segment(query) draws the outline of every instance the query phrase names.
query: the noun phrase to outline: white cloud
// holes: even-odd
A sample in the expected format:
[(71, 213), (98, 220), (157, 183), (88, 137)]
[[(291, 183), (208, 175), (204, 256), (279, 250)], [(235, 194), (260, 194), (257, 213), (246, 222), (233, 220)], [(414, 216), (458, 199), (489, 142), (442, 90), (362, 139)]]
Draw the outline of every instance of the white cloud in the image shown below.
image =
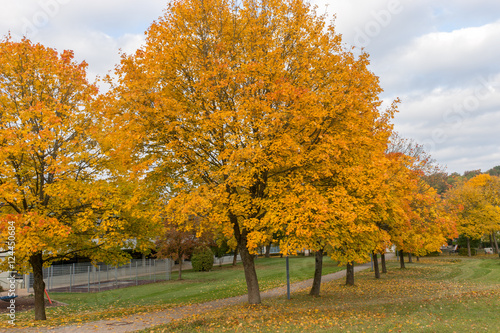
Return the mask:
[[(386, 102), (400, 96), (403, 102), (395, 121), (395, 128), (404, 135), (426, 144), (433, 144), (431, 153), (440, 163), (448, 165), (450, 171), (462, 171), (480, 168), (484, 170), (500, 164), (500, 153), (497, 142), (500, 131), (500, 41), (499, 0), (311, 0), (319, 6), (317, 13), (323, 14), (328, 3), (328, 14), (338, 14), (335, 22), (337, 32), (342, 34), (344, 42), (351, 45), (364, 46), (371, 57), (371, 68), (380, 78), (381, 85), (385, 90), (382, 96)], [(5, 36), (10, 30), (14, 36), (28, 33), (28, 38), (59, 50), (73, 49), (77, 60), (89, 62), (89, 78), (106, 75), (119, 61), (119, 50), (131, 54), (144, 42), (144, 33), (153, 21), (162, 15), (168, 0), (0, 0), (0, 35)]]
[(75, 52), (75, 58), (79, 61), (85, 60), (89, 65), (88, 77), (92, 80), (98, 75), (103, 76), (113, 69), (120, 59), (119, 52), (132, 53), (144, 42), (144, 33), (153, 21), (162, 15), (166, 2), (162, 0), (150, 0), (146, 1), (132, 0), (108, 0), (104, 1), (92, 0), (38, 0), (14, 1), (0, 0), (0, 34), (4, 36), (10, 31), (15, 38), (26, 34), (33, 41), (55, 48), (59, 51), (70, 49)]
[(412, 41), (407, 45), (398, 49), (391, 55), (382, 60), (381, 67), (385, 68), (388, 73), (384, 73), (383, 84), (392, 89), (425, 89), (431, 91), (439, 86), (457, 87), (466, 86), (478, 76), (485, 76), (500, 72), (500, 65), (497, 60), (500, 56), (500, 46), (497, 42), (500, 38), (500, 21), (479, 27), (465, 28), (449, 32), (439, 32), (426, 34)]

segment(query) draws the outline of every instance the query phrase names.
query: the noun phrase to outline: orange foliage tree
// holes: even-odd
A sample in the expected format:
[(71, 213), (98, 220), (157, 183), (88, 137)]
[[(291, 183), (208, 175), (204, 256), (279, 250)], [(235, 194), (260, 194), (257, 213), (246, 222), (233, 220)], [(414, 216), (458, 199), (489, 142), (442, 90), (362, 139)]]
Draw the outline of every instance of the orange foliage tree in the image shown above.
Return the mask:
[[(43, 267), (53, 261), (71, 258), (75, 253), (99, 260), (119, 261), (124, 257), (121, 248), (129, 245), (129, 240), (141, 234), (147, 237), (147, 224), (133, 217), (130, 207), (125, 207), (123, 196), (133, 197), (136, 187), (133, 182), (124, 183), (120, 187), (104, 178), (109, 161), (102, 153), (95, 138), (99, 136), (99, 122), (90, 105), (98, 89), (86, 80), (86, 62), (79, 63), (73, 62), (73, 54), (70, 50), (59, 54), (54, 50), (32, 42), (26, 39), (15, 43), (8, 36), (0, 44), (0, 243), (15, 259), (15, 264), (3, 261), (3, 268), (12, 271), (26, 272), (34, 271), (35, 319), (45, 320)], [(147, 238), (143, 242), (137, 240), (137, 246), (146, 246)]]
[[(350, 150), (371, 149), (376, 119), (380, 118), (378, 95), (381, 91), (377, 77), (367, 70), (368, 61), (366, 53), (357, 58), (342, 46), (341, 37), (302, 0), (250, 0), (241, 2), (226, 0), (177, 0), (170, 3), (164, 15), (148, 29), (145, 46), (131, 56), (124, 56), (117, 70), (118, 83), (108, 95), (107, 118), (115, 133), (123, 135), (115, 151), (124, 160), (131, 159), (152, 179), (168, 201), (164, 214), (180, 218), (179, 202), (186, 202), (185, 213), (204, 217), (199, 229), (217, 229), (229, 239), (236, 240), (245, 271), (249, 303), (260, 304), (260, 293), (252, 254), (259, 245), (269, 241), (269, 235), (293, 231), (292, 223), (306, 223), (305, 219), (292, 216), (288, 219), (280, 218), (280, 201), (291, 191), (308, 192), (308, 185), (328, 178), (351, 177), (344, 169), (346, 161), (353, 171), (361, 167), (363, 154), (350, 154)], [(331, 190), (332, 203), (326, 201), (339, 217), (343, 214), (334, 193), (346, 191), (345, 185)], [(296, 227), (306, 234), (311, 228)], [(316, 224), (317, 216), (306, 222)], [(284, 251), (295, 250), (291, 244)]]
[(411, 140), (401, 138), (396, 134), (391, 137), (391, 143), (387, 152), (387, 157), (393, 161), (392, 167), (388, 169), (390, 189), (388, 213), (384, 221), (384, 226), (390, 235), (391, 243), (397, 246), (400, 252), (401, 268), (404, 268), (404, 252), (421, 256), (431, 252), (440, 251), (440, 247), (445, 244), (447, 239), (456, 236), (455, 221), (445, 208), (446, 202), (437, 194), (435, 190), (423, 180), (423, 176), (439, 172), (439, 166), (434, 165), (433, 161), (420, 145)]

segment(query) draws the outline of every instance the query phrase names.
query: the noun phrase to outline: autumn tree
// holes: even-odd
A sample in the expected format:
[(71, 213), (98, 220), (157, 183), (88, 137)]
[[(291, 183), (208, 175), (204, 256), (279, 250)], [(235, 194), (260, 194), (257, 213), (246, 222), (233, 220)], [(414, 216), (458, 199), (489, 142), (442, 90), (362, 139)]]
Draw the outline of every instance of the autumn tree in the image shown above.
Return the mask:
[(156, 242), (157, 258), (170, 258), (175, 261), (175, 260), (179, 260), (179, 266), (178, 279), (182, 280), (182, 270), (183, 260), (188, 258), (188, 256), (192, 253), (194, 249), (202, 243), (200, 239), (196, 235), (196, 231), (192, 230), (187, 231), (175, 227), (167, 222), (165, 226), (165, 231)]
[(492, 176), (498, 176), (496, 177), (500, 176), (500, 165), (498, 166), (496, 166), (487, 171), (486, 173), (490, 174)]
[(498, 251), (498, 245), (496, 241), (496, 234), (500, 229), (500, 210), (499, 206), (500, 200), (499, 195), (500, 183), (499, 178), (488, 174), (480, 174), (457, 186), (450, 191), (449, 196), (449, 200), (454, 206), (454, 210), (458, 217), (457, 230), (466, 237), (467, 243), (468, 255), (471, 256), (470, 239), (479, 239), (485, 234), (491, 234), (495, 243), (495, 250)]
[(440, 196), (436, 192), (425, 180), (431, 175), (442, 174), (443, 172), (421, 145), (412, 140), (406, 139), (394, 133), (390, 139), (390, 144), (386, 152), (386, 156), (392, 162), (386, 167), (387, 173), (387, 183), (391, 189), (387, 193), (382, 212), (383, 218), (379, 220), (378, 226), (388, 232), (391, 243), (396, 245), (400, 253), (401, 268), (405, 268), (403, 253), (415, 254), (419, 256), (439, 250), (440, 246), (445, 243), (446, 239), (456, 234), (454, 220), (447, 214)]
[[(109, 172), (109, 161), (102, 153), (96, 140), (101, 132), (96, 114), (90, 106), (98, 89), (86, 79), (86, 62), (75, 63), (72, 51), (58, 52), (25, 39), (16, 43), (9, 36), (0, 42), (0, 242), (5, 245), (13, 225), (15, 229), (15, 245), (9, 248), (15, 255), (16, 262), (14, 267), (2, 262), (4, 268), (21, 272), (32, 271), (34, 276), (35, 308), (35, 320), (45, 320), (43, 267), (54, 261), (67, 259), (77, 254), (96, 260), (119, 262), (125, 255), (120, 248), (135, 245), (144, 248), (148, 243), (148, 223), (131, 213), (130, 206), (135, 204), (123, 198), (133, 198), (137, 183), (131, 181), (119, 186), (105, 177)], [(136, 234), (141, 234), (147, 238), (141, 240)]]
[(332, 25), (326, 26), (324, 17), (318, 17), (310, 5), (300, 0), (251, 0), (240, 2), (225, 0), (171, 1), (164, 15), (148, 29), (145, 46), (131, 56), (124, 56), (117, 71), (118, 83), (110, 92), (107, 117), (117, 133), (127, 133), (119, 140), (123, 147), (116, 149), (138, 158), (137, 162), (163, 172), (168, 202), (183, 201), (193, 203), (207, 222), (199, 228), (217, 228), (229, 238), (236, 239), (243, 263), (248, 290), (249, 304), (261, 303), (253, 254), (259, 245), (267, 242), (270, 235), (286, 228), (287, 221), (277, 218), (273, 211), (277, 200), (290, 190), (289, 185), (307, 169), (307, 179), (325, 178), (342, 169), (342, 159), (348, 160), (353, 136), (360, 147), (365, 145), (363, 134), (371, 135), (374, 120), (380, 116), (378, 95), (381, 91), (377, 77), (367, 70), (368, 61), (366, 53), (357, 58), (342, 46), (340, 35), (336, 34)]
[[(284, 234), (280, 241), (280, 248), (286, 252), (307, 248), (315, 251), (315, 270), (310, 295), (319, 297), (321, 282), (323, 255), (326, 251), (335, 261), (352, 266), (354, 262), (369, 262), (369, 253), (375, 249), (380, 250), (388, 244), (386, 232), (377, 228), (375, 223), (381, 216), (375, 203), (383, 200), (384, 193), (383, 184), (386, 172), (385, 157), (384, 153), (391, 130), (390, 120), (395, 110), (395, 103), (389, 110), (367, 116), (364, 121), (357, 124), (358, 133), (352, 133), (342, 141), (344, 150), (332, 162), (325, 165), (328, 169), (323, 171), (317, 166), (302, 169), (287, 176), (287, 182), (280, 183), (285, 190), (275, 197), (272, 214), (285, 222), (283, 226)], [(354, 284), (354, 270), (350, 270), (347, 277), (348, 284)]]
[(451, 186), (448, 182), (450, 176), (445, 172), (441, 171), (439, 172), (435, 172), (428, 175), (424, 175), (423, 178), (424, 180), (427, 184), (435, 189), (439, 195), (444, 194), (447, 190), (451, 188)]

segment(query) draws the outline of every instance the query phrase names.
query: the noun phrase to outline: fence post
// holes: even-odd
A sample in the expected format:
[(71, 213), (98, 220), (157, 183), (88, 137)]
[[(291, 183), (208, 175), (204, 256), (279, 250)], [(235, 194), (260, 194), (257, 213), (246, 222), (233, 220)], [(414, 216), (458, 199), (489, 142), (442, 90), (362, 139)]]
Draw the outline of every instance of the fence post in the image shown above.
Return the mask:
[(138, 263), (136, 260), (136, 287), (138, 284)]
[(51, 270), (52, 266), (49, 266), (48, 269), (48, 274), (46, 287), (47, 291), (52, 291), (50, 290), (51, 276)]
[(30, 273), (26, 274), (25, 275), (25, 281), (27, 282), (25, 282), (28, 294), (29, 294), (30, 290), (29, 292), (30, 288)]
[(99, 285), (98, 289), (100, 293), (101, 290), (101, 282), (100, 275), (101, 269), (101, 265), (97, 266), (99, 267), (98, 274), (98, 287)]
[(115, 286), (117, 289), (118, 285), (118, 281), (117, 283), (118, 278), (117, 265), (115, 265)]
[(72, 292), (72, 270), (73, 266), (70, 266), (70, 292)]
[(50, 272), (49, 285), (49, 289), (50, 291), (53, 287), (53, 277), (54, 273), (53, 272), (54, 268), (51, 264), (50, 268)]
[(154, 266), (154, 282), (156, 282), (156, 258), (153, 262)]
[(88, 266), (88, 293), (90, 293), (90, 266)]

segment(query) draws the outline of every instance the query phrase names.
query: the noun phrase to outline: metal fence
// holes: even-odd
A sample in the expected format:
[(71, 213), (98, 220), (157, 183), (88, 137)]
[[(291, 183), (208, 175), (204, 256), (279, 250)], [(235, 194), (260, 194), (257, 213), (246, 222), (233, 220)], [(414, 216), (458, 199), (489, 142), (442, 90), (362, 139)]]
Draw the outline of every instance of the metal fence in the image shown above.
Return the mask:
[[(234, 256), (232, 255), (225, 255), (227, 256), (218, 257), (214, 257), (214, 265), (221, 265), (226, 264), (233, 263), (234, 259)], [(239, 262), (241, 262), (241, 258), (239, 254), (238, 253), (236, 261)]]
[[(98, 264), (95, 266), (90, 263), (79, 263), (60, 265), (54, 265), (43, 269), (44, 282), (48, 291), (61, 292), (95, 292), (155, 282), (165, 280), (170, 280), (173, 263), (171, 259), (137, 259), (132, 260), (128, 263), (120, 266), (115, 266), (104, 264)], [(26, 284), (28, 293), (33, 286), (33, 276), (32, 273), (26, 276), (27, 279)]]

